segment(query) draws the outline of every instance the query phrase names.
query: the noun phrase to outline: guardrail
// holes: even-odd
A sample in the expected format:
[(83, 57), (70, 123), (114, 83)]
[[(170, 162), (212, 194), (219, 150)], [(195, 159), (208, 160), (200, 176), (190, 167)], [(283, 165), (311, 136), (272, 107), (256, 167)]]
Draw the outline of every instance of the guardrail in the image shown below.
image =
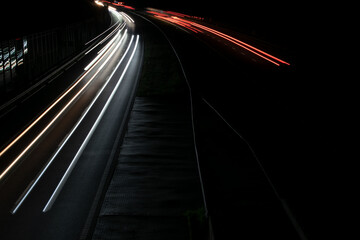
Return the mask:
[(85, 43), (101, 32), (108, 24), (96, 22), (96, 18), (81, 22), (75, 23), (49, 30), (32, 34), (14, 39), (0, 41), (0, 100), (14, 92), (18, 92), (27, 88), (39, 81), (41, 77), (53, 68), (62, 63), (73, 56), (84, 48)]

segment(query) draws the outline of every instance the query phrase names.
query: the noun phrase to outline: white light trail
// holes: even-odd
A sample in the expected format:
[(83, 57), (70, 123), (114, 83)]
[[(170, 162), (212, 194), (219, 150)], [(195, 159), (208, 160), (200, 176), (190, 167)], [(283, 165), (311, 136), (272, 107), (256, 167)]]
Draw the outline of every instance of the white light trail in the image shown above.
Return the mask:
[[(108, 39), (109, 36), (115, 32), (113, 31), (115, 31), (120, 28), (121, 28), (120, 31), (121, 31), (125, 28), (126, 24), (127, 23), (123, 22), (124, 23), (114, 29), (105, 39)], [(88, 51), (84, 54), (86, 55), (92, 51), (97, 47), (103, 43), (105, 41), (101, 41), (94, 46)], [(91, 41), (93, 41), (92, 39)]]
[[(0, 180), (3, 180), (2, 179), (26, 153), (44, 134), (65, 111), (85, 89), (94, 79), (101, 70), (110, 59), (115, 52), (114, 49), (111, 54), (109, 56), (104, 62), (98, 69), (95, 73), (88, 81), (76, 94), (65, 106), (52, 120), (33, 140), (13, 161), (3, 172), (0, 176)], [(1, 154), (13, 145), (17, 141), (34, 125), (54, 106), (69, 92), (75, 87), (75, 84), (65, 93), (53, 104), (35, 121), (6, 148), (0, 154)], [(98, 64), (94, 64), (86, 73), (86, 74), (97, 65)], [(76, 85), (84, 78), (85, 74), (77, 81)], [(104, 54), (101, 59), (106, 56)], [(110, 49), (106, 50), (110, 52)], [(125, 31), (124, 36), (126, 33)]]
[[(52, 104), (36, 119), (22, 132), (11, 142), (2, 150), (0, 152), (0, 157), (1, 157), (17, 142), (35, 125), (53, 108), (73, 89), (83, 80), (92, 69), (96, 66), (98, 62), (95, 64), (79, 77), (79, 79), (67, 90)], [(105, 38), (109, 38), (112, 35), (114, 31), (113, 31)], [(2, 175), (1, 174), (0, 177), (0, 181), (2, 177)]]
[(125, 13), (123, 12), (120, 13), (124, 16), (122, 17), (124, 17), (129, 21), (133, 23), (134, 23), (134, 20), (129, 16)]
[[(85, 117), (96, 101), (101, 94), (120, 65), (127, 54), (128, 49), (124, 54), (123, 56), (111, 74), (108, 78), (106, 82), (102, 87), (93, 100), (82, 115), (82, 116), (75, 125), (62, 143), (50, 160), (45, 167), (41, 172), (36, 179), (31, 185), (24, 195), (18, 202), (16, 206), (14, 208), (11, 213), (15, 214), (20, 207), (33, 189), (47, 170), (52, 163), (73, 134)], [(119, 42), (114, 50), (115, 53), (119, 47), (127, 34), (125, 33)]]
[(108, 6), (108, 10), (111, 11), (116, 11), (116, 8), (112, 7), (113, 6)]
[[(132, 60), (138, 45), (139, 36), (137, 36), (137, 37), (134, 49), (117, 83), (99, 115), (88, 134), (82, 144), (66, 171), (56, 188), (46, 205), (43, 210), (43, 212), (47, 212), (52, 206), (60, 192), (66, 181), (70, 175), (73, 169), (90, 139), (106, 111), (110, 103), (119, 87), (122, 80), (125, 75), (130, 64)], [(132, 36), (129, 46), (132, 44), (133, 38), (135, 36)]]
[(95, 64), (99, 59), (99, 58), (103, 56), (108, 49), (113, 46), (114, 41), (119, 37), (120, 33), (120, 31), (118, 31), (118, 32), (109, 43), (105, 45), (105, 47), (101, 49), (98, 53), (97, 57), (96, 57), (83, 69), (86, 71), (91, 68), (91, 66)]

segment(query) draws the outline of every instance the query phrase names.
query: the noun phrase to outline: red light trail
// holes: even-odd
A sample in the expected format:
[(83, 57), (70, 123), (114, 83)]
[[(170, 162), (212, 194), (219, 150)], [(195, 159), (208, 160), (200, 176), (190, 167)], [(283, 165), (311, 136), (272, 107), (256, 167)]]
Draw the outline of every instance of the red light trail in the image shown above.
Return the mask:
[(179, 19), (180, 18), (175, 17), (171, 17), (171, 18), (163, 16), (155, 16), (157, 17), (164, 20), (171, 22), (186, 28), (196, 33), (201, 32), (202, 32), (202, 31), (196, 28), (195, 28), (189, 23), (184, 22)]
[(279, 66), (282, 64), (286, 65), (290, 65), (289, 63), (274, 56), (251, 45), (233, 37), (221, 32), (205, 26), (192, 21), (181, 18), (179, 17), (187, 17), (188, 15), (178, 13), (174, 14), (177, 16), (171, 16), (171, 14), (174, 15), (173, 12), (167, 11), (163, 13), (152, 11), (148, 11), (148, 13), (152, 14), (156, 17), (163, 20), (173, 23), (192, 31), (196, 33), (203, 33), (202, 29), (203, 30), (209, 32), (230, 42), (252, 53), (277, 66)]

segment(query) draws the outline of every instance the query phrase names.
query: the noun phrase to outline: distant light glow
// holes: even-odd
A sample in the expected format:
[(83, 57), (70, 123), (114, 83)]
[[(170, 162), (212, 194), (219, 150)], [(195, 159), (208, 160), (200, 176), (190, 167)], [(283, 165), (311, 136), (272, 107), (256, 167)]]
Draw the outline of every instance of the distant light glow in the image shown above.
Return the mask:
[(101, 2), (97, 0), (93, 1), (98, 5), (104, 7), (104, 4)]
[(108, 6), (108, 10), (111, 11), (116, 11), (116, 8), (112, 7), (113, 6)]

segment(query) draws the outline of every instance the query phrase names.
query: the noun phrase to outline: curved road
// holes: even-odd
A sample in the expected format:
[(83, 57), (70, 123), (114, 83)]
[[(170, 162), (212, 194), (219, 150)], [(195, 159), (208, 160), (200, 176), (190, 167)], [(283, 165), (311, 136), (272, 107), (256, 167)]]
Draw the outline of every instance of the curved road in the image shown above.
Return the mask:
[(142, 61), (143, 44), (141, 37), (137, 33), (134, 21), (127, 16), (114, 10), (109, 10), (116, 21), (111, 30), (87, 43), (92, 46), (84, 54), (92, 57), (85, 56), (78, 62), (71, 67), (81, 72), (80, 76), (73, 75), (73, 84), (56, 99), (16, 137), (1, 150), (0, 157), (1, 162), (0, 175), (0, 229), (1, 237), (7, 239), (78, 239), (81, 234), (89, 216), (94, 210), (93, 203), (99, 196), (98, 192), (99, 184), (103, 183), (103, 176), (116, 152), (117, 146), (133, 100)]
[[(137, 26), (129, 15), (114, 10), (110, 10), (115, 23), (110, 29), (87, 43), (91, 45), (80, 60), (72, 66), (66, 76), (73, 72), (71, 84), (52, 101), (42, 104), (47, 106), (24, 130), (12, 139), (0, 152), (0, 236), (6, 238), (23, 239), (77, 239), (82, 236), (86, 236), (97, 210), (97, 205), (112, 161), (116, 156), (123, 132), (134, 97), (142, 62), (144, 44), (142, 38), (138, 34), (144, 26), (140, 17), (136, 18)], [(288, 78), (293, 69), (292, 61), (264, 51), (261, 43), (250, 44), (202, 24), (194, 18), (173, 13), (152, 10), (141, 14), (149, 19), (165, 32), (180, 58), (194, 94), (194, 100), (199, 106), (205, 103), (210, 107), (216, 109), (247, 139), (261, 159), (272, 160), (271, 156), (277, 154), (274, 144), (282, 141), (282, 136), (287, 136), (283, 129), (291, 123), (286, 123), (288, 109), (291, 103), (293, 91)], [(242, 186), (237, 179), (239, 160), (232, 168), (234, 180), (230, 186), (224, 179), (224, 184), (231, 192), (234, 186)], [(231, 206), (230, 202), (236, 204), (214, 190), (212, 201)], [(264, 169), (276, 169), (276, 161), (264, 161)], [(263, 213), (250, 214), (256, 224)], [(228, 196), (244, 197), (239, 193), (230, 192)], [(229, 175), (229, 167), (222, 163), (225, 172)], [(214, 229), (221, 233), (219, 220)], [(278, 174), (270, 171), (270, 178)], [(264, 226), (275, 221), (264, 221)], [(204, 153), (209, 152), (206, 144)], [(285, 226), (290, 224), (287, 217)], [(279, 161), (278, 165), (287, 164)], [(273, 182), (282, 183), (281, 179)], [(254, 229), (259, 226), (253, 223)], [(297, 229), (300, 236), (302, 230)]]

